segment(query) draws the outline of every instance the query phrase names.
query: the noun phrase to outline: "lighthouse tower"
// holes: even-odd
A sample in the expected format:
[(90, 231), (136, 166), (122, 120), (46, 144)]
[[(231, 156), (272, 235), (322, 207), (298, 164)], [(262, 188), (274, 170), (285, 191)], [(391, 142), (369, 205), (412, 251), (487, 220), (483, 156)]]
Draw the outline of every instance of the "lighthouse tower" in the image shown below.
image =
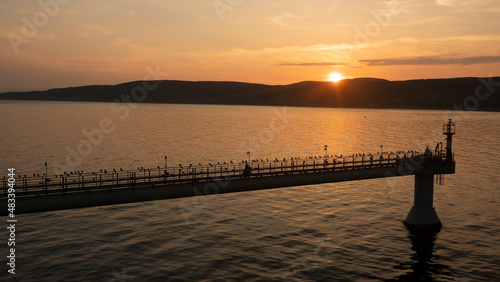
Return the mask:
[(446, 149), (446, 161), (449, 162), (453, 161), (452, 148), (452, 137), (455, 133), (455, 126), (451, 119), (449, 119), (448, 123), (444, 125), (443, 126), (443, 134), (447, 136), (446, 138), (447, 142)]

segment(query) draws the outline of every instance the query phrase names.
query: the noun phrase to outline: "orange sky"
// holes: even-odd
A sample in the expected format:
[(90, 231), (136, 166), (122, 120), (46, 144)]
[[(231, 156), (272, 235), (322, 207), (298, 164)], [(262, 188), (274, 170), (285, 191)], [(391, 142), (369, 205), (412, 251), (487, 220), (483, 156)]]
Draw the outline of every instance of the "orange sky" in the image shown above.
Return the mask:
[(119, 0), (97, 1), (65, 0), (43, 0), (39, 1), (3, 1), (0, 5), (0, 37), (0, 91), (21, 90), (33, 90), (93, 84), (111, 84), (144, 79), (148, 74), (147, 68), (160, 69), (166, 79), (191, 80), (222, 80), (252, 82), (271, 84), (287, 84), (307, 80), (327, 80), (330, 73), (339, 72), (345, 77), (374, 77), (395, 80), (473, 76), (499, 76), (500, 65), (500, 0), (394, 0), (384, 1), (362, 0), (353, 1), (337, 0), (317, 0), (309, 1), (287, 0), (270, 1), (244, 0), (171, 0)]

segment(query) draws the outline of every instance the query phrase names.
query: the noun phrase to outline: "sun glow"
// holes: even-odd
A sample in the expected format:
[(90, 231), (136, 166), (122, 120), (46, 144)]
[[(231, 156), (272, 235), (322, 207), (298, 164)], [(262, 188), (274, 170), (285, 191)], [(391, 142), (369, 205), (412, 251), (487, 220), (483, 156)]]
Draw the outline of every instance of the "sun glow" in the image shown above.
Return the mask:
[(343, 79), (343, 78), (342, 74), (341, 74), (337, 72), (333, 73), (332, 72), (329, 76), (328, 80), (333, 82), (337, 82)]

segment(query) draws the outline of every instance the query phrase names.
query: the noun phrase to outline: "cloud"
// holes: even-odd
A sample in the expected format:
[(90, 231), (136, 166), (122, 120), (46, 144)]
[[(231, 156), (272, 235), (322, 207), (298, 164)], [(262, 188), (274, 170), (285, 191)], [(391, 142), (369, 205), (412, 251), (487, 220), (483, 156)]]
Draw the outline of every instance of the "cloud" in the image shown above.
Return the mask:
[(463, 65), (480, 64), (484, 64), (500, 62), (500, 56), (482, 56), (472, 57), (452, 58), (448, 58), (437, 56), (421, 56), (423, 57), (418, 57), (398, 59), (384, 59), (362, 60), (358, 62), (365, 63), (369, 66), (382, 66), (405, 65)]
[(318, 63), (285, 63), (273, 65), (276, 66), (335, 66), (345, 65), (347, 64), (343, 63), (325, 62), (322, 62)]

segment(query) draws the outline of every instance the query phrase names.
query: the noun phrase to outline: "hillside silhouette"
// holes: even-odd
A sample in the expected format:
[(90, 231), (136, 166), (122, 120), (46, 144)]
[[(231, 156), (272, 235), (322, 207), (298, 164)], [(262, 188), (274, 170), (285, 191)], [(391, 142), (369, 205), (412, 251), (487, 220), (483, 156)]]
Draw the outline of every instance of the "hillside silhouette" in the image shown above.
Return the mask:
[[(478, 106), (477, 110), (490, 111), (500, 111), (500, 87), (494, 86), (500, 84), (500, 77), (482, 80), (489, 81), (493, 80), (494, 84), (481, 87), (480, 93), (484, 95), (475, 100), (474, 96), (478, 87), (482, 84), (480, 79), (476, 78), (429, 79), (400, 81), (389, 81), (381, 79), (367, 78), (346, 79), (337, 83), (329, 82), (306, 81), (287, 85), (270, 85), (236, 82), (218, 82), (202, 81), (198, 82), (166, 80), (160, 81), (150, 81), (149, 84), (158, 83), (157, 87), (152, 90), (147, 91), (145, 98), (140, 101), (129, 98), (131, 102), (159, 103), (207, 104), (287, 106), (322, 107), (375, 108), (452, 109), (455, 104), (462, 105), (468, 102), (470, 107)], [(112, 86), (108, 85), (100, 85), (52, 89), (44, 91), (16, 92), (0, 93), (0, 100), (74, 101), (111, 102), (124, 100), (122, 95), (130, 96), (134, 88), (143, 86), (144, 81), (135, 81)], [(486, 100), (485, 97), (489, 90), (490, 94)], [(476, 106), (475, 101), (479, 101)]]

